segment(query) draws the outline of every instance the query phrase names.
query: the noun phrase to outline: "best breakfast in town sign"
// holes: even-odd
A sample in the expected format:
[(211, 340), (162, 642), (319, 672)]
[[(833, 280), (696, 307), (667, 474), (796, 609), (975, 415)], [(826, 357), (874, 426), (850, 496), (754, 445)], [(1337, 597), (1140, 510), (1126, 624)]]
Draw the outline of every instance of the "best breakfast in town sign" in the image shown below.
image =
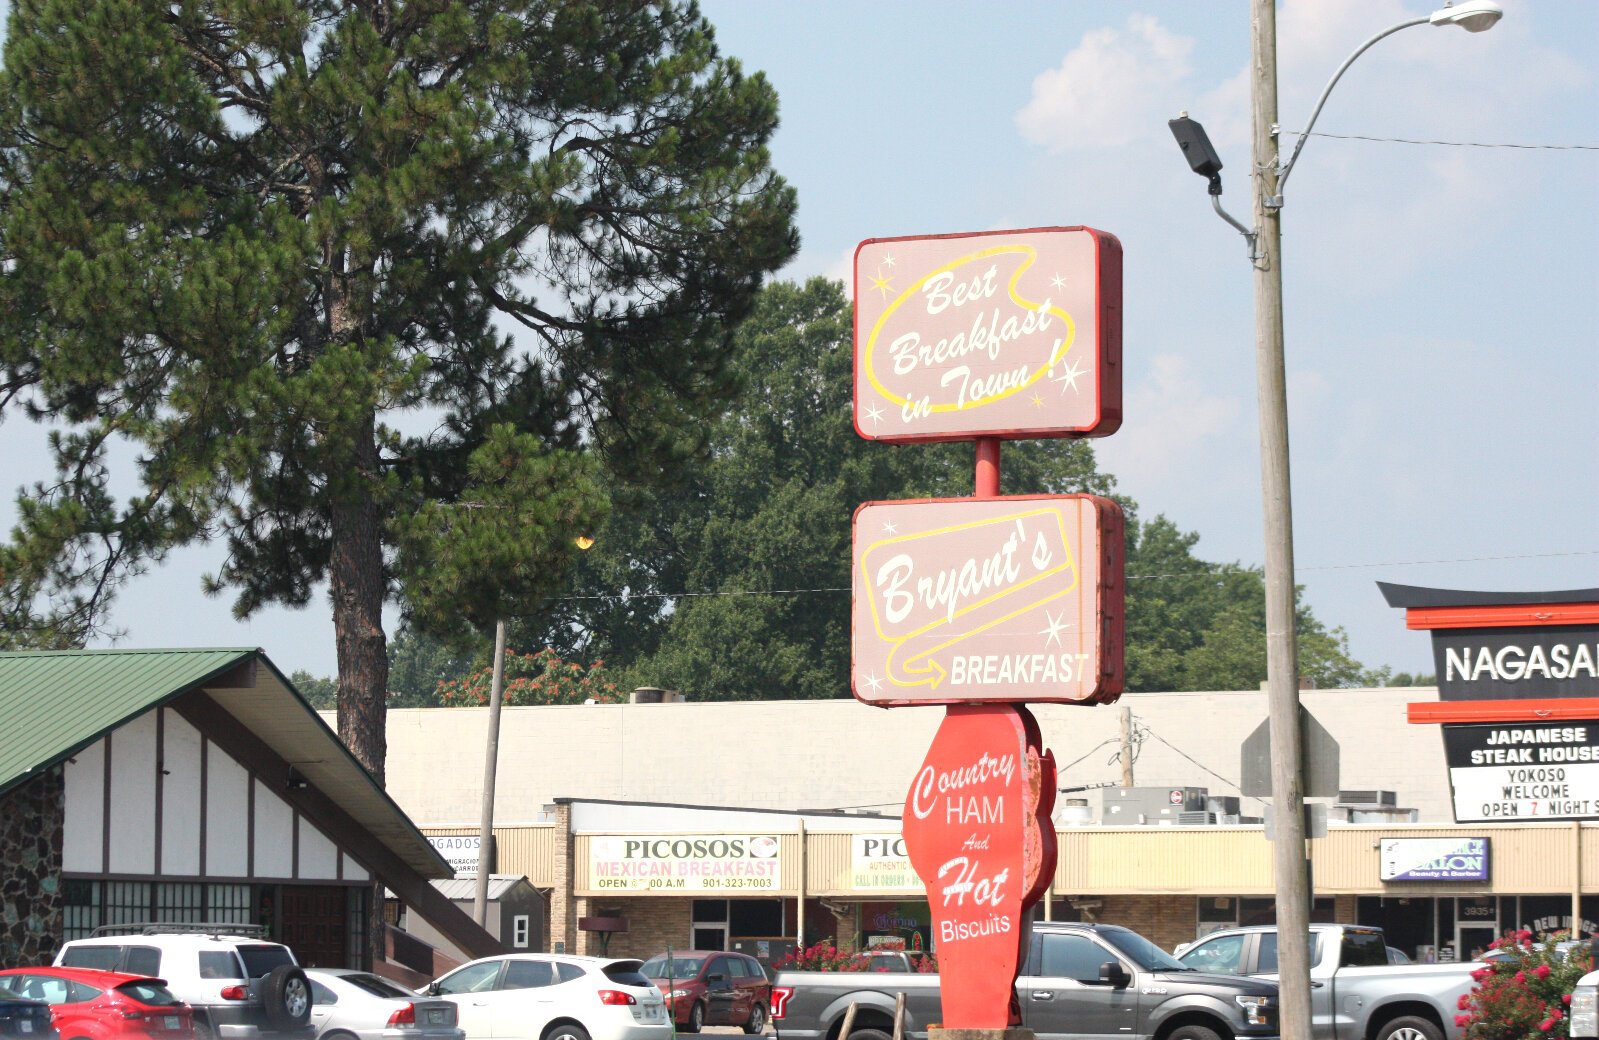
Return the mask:
[(889, 441), (930, 441), (990, 437), (1107, 436), (1119, 427), (1121, 416), (1121, 250), (1115, 236), (1079, 227), (909, 238), (870, 239), (860, 245), (855, 256), (855, 425), (862, 438)]

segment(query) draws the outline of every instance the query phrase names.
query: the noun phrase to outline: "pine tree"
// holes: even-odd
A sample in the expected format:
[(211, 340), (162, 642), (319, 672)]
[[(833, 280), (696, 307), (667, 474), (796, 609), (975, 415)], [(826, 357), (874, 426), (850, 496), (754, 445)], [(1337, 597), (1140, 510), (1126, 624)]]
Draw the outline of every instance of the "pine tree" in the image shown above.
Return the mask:
[[(23, 521), (0, 559), (3, 620), (68, 640), (96, 631), (114, 586), (174, 545), (221, 536), (230, 552), (210, 587), (235, 589), (238, 616), (271, 602), (302, 606), (327, 581), (337, 641), (339, 733), (377, 778), (383, 777), (386, 595), (399, 594), (427, 628), (479, 626), (560, 586), (573, 535), (592, 530), (605, 511), (601, 471), (632, 480), (678, 469), (701, 450), (705, 425), (737, 385), (724, 348), (761, 283), (796, 250), (792, 193), (771, 169), (766, 144), (777, 123), (774, 90), (721, 54), (695, 5), (657, 0), (12, 0), (0, 95), (0, 404), (57, 422), (57, 476), (22, 493)], [(128, 442), (137, 453), (138, 494), (113, 496), (114, 445)]]

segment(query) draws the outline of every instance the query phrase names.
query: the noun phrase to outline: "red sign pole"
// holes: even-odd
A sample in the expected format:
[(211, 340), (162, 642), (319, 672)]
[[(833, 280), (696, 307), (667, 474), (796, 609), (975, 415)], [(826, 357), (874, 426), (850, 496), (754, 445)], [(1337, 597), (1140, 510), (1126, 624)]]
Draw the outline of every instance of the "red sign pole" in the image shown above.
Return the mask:
[(1013, 987), (1028, 948), (1030, 909), (1047, 888), (1054, 871), (1056, 847), (1051, 816), (1055, 792), (1055, 764), (1052, 754), (1041, 749), (1039, 729), (1029, 710), (1018, 704), (951, 705), (909, 790), (903, 816), (903, 833), (910, 862), (927, 884), (936, 946), (940, 963), (943, 1028), (1001, 1030), (1021, 1023)]
[(982, 437), (975, 441), (976, 448), (974, 493), (976, 498), (995, 498), (1000, 496), (1000, 463), (1001, 441), (996, 437)]

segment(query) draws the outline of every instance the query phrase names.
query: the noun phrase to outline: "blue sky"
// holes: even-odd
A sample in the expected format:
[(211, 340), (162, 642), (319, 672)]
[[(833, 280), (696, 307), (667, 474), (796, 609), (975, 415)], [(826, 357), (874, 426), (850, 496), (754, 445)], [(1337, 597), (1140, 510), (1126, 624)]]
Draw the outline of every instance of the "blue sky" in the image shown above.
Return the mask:
[[(1318, 138), (1309, 141), (1290, 182), (1283, 218), (1286, 336), (1298, 578), (1320, 618), (1348, 630), (1353, 653), (1367, 664), (1431, 672), (1429, 644), (1380, 599), (1375, 580), (1489, 590), (1599, 587), (1599, 457), (1598, 246), (1599, 150), (1599, 5), (1585, 0), (1505, 0), (1506, 18), (1487, 34), (1420, 25), (1376, 44), (1341, 80), (1316, 130), (1371, 137), (1540, 145), (1590, 145), (1590, 150), (1471, 148)], [(803, 250), (782, 277), (846, 276), (853, 247), (863, 238), (1083, 223), (1118, 235), (1125, 251), (1126, 416), (1120, 433), (1096, 443), (1101, 463), (1149, 517), (1161, 512), (1200, 535), (1201, 556), (1257, 564), (1262, 557), (1250, 270), (1241, 237), (1211, 214), (1203, 180), (1190, 174), (1164, 124), (1184, 109), (1206, 125), (1224, 161), (1224, 205), (1248, 217), (1248, 4), (1012, 3), (705, 0), (723, 50), (770, 77), (782, 101), (774, 164), (798, 189)], [(199, 592), (198, 577), (217, 557), (200, 548), (183, 552), (126, 590), (114, 617), (130, 646), (259, 644), (284, 668), (333, 672), (333, 632), (324, 600), (305, 611), (268, 610), (244, 624)], [(1432, 9), (1412, 0), (1290, 0), (1279, 7), (1280, 120), (1297, 130), (1338, 62), (1374, 32)], [(37, 459), (38, 435), (14, 420), (0, 427), (0, 447), (10, 458)], [(43, 474), (6, 467), (4, 485)]]

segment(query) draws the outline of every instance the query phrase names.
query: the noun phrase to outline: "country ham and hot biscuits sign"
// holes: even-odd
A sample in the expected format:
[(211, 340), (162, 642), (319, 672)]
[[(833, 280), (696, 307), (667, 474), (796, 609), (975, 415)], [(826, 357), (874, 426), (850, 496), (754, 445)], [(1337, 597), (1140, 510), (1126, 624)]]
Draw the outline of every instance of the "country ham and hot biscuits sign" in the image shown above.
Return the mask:
[(949, 440), (978, 436), (1013, 437), (1103, 436), (1115, 432), (1121, 419), (1121, 251), (1115, 237), (1087, 228), (1050, 228), (978, 234), (868, 240), (860, 245), (855, 256), (855, 423), (861, 437), (888, 441)]
[(1082, 495), (866, 503), (856, 511), (853, 532), (853, 689), (858, 699), (882, 705), (1033, 701), (1089, 703), (1113, 699), (1120, 689), (1121, 513), (1110, 500)]

